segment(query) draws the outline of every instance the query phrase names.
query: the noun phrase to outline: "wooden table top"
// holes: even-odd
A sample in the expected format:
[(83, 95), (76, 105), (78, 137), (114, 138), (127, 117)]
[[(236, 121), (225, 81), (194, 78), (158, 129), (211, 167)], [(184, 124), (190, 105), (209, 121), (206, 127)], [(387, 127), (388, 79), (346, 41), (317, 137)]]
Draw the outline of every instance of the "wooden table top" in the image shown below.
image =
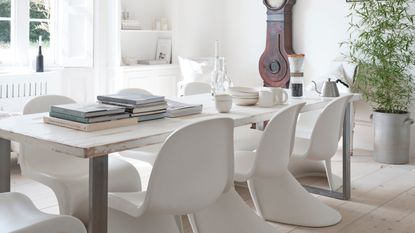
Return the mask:
[(203, 104), (203, 111), (201, 114), (193, 115), (177, 118), (167, 118), (145, 122), (141, 122), (134, 126), (123, 127), (93, 132), (84, 132), (47, 124), (43, 123), (43, 117), (49, 113), (43, 113), (13, 117), (6, 119), (0, 121), (0, 137), (4, 139), (40, 146), (40, 147), (82, 158), (88, 158), (140, 147), (163, 142), (173, 131), (190, 123), (210, 119), (221, 117), (229, 117), (235, 120), (235, 126), (240, 126), (263, 121), (268, 120), (278, 111), (289, 104), (293, 104), (303, 102), (307, 103), (301, 112), (305, 112), (323, 108), (332, 98), (311, 97), (297, 98), (291, 98), (287, 104), (283, 105), (279, 105), (269, 108), (264, 108), (256, 106), (239, 106), (233, 105), (231, 112), (224, 114), (217, 113), (215, 108), (213, 98), (209, 95), (205, 94), (178, 98), (174, 99), (186, 103), (192, 103)]

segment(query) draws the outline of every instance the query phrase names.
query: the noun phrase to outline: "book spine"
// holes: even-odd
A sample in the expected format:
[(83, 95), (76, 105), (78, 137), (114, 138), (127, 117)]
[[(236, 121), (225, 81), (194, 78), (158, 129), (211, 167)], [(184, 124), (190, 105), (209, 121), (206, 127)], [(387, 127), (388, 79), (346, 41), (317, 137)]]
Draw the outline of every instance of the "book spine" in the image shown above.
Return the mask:
[(65, 120), (74, 121), (80, 123), (88, 124), (91, 123), (88, 118), (84, 118), (76, 116), (64, 114), (57, 112), (53, 112), (53, 111), (48, 114), (52, 117), (63, 119)]
[(51, 107), (50, 111), (52, 112), (64, 114), (73, 116), (78, 117), (85, 118), (85, 114), (84, 113), (73, 110), (61, 108), (55, 106), (51, 106)]

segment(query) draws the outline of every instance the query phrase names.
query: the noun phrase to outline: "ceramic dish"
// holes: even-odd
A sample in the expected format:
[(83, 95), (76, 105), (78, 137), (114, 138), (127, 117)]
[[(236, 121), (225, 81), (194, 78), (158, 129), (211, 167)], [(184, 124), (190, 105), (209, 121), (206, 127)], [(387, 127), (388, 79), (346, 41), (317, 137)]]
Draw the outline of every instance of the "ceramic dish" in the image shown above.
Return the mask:
[(230, 94), (235, 95), (258, 95), (258, 90), (254, 88), (244, 87), (230, 87), (228, 90)]
[(242, 98), (233, 98), (233, 101), (236, 105), (245, 106), (255, 105), (258, 101), (258, 98), (252, 98), (248, 99)]

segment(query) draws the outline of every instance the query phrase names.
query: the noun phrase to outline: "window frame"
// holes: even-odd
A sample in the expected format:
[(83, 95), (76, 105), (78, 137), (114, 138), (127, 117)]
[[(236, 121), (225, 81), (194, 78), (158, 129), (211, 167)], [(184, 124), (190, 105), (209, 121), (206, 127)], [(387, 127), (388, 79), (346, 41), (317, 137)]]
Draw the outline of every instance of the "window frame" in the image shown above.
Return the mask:
[[(30, 33), (30, 22), (38, 21), (40, 19), (30, 19), (30, 0), (11, 0), (10, 30), (10, 48), (13, 55), (10, 62), (5, 63), (0, 59), (4, 63), (0, 63), (0, 67), (4, 68), (13, 67), (32, 67), (32, 63), (35, 58), (31, 56), (30, 52), (31, 52), (29, 35)], [(45, 57), (45, 65), (50, 66), (57, 66), (57, 50), (56, 35), (58, 31), (57, 29), (58, 21), (57, 12), (59, 0), (50, 0), (51, 8), (50, 19), (42, 19), (42, 21), (49, 21), (50, 37), (50, 43), (51, 57)]]

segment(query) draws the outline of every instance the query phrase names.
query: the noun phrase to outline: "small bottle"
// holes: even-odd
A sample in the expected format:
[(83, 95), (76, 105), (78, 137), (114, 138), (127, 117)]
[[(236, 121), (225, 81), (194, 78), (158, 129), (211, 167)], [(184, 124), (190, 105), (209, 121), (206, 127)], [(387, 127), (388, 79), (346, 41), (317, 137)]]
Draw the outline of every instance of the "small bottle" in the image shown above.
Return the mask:
[(39, 47), (38, 54), (36, 58), (36, 72), (44, 72), (44, 60), (42, 52), (42, 36), (39, 36)]

